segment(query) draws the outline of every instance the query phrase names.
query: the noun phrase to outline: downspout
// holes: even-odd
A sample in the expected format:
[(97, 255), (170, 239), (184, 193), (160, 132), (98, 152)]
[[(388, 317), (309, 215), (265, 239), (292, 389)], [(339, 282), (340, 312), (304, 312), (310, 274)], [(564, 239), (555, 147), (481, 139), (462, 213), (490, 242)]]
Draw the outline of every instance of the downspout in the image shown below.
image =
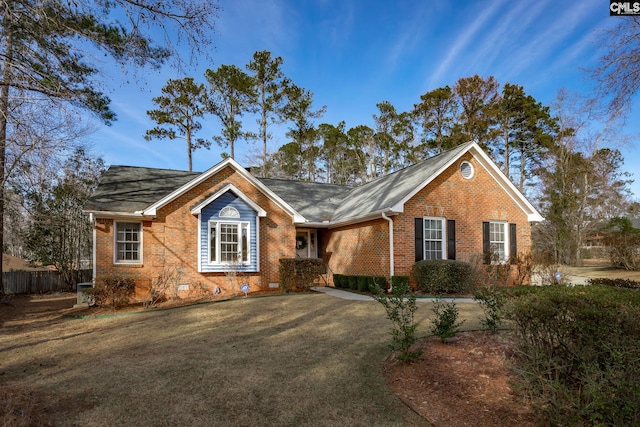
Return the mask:
[(92, 226), (93, 241), (92, 244), (92, 285), (95, 286), (96, 274), (97, 269), (96, 264), (96, 252), (97, 246), (96, 239), (97, 235), (96, 230), (96, 219), (94, 214), (90, 212), (89, 216), (89, 220)]
[(391, 279), (394, 275), (394, 243), (393, 224), (393, 220), (389, 217), (382, 211), (382, 218), (388, 221), (389, 225), (389, 245), (390, 267), (390, 283), (389, 292), (392, 292), (392, 286)]

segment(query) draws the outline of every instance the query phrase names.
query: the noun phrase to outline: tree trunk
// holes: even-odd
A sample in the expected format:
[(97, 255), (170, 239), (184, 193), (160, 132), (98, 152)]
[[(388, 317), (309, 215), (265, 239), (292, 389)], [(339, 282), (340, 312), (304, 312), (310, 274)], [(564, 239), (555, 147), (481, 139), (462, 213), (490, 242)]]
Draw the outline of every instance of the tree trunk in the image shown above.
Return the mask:
[(192, 172), (192, 154), (193, 150), (192, 141), (191, 129), (187, 127), (186, 132), (186, 136), (188, 151), (188, 168), (189, 172)]
[(6, 32), (5, 47), (5, 58), (3, 66), (2, 85), (0, 89), (0, 186), (0, 296), (4, 295), (4, 287), (2, 270), (3, 270), (4, 236), (4, 203), (6, 179), (5, 172), (7, 137), (7, 126), (9, 110), (9, 92), (11, 80), (12, 52), (12, 43), (11, 24), (7, 25), (8, 18), (6, 9), (3, 18), (3, 26)]

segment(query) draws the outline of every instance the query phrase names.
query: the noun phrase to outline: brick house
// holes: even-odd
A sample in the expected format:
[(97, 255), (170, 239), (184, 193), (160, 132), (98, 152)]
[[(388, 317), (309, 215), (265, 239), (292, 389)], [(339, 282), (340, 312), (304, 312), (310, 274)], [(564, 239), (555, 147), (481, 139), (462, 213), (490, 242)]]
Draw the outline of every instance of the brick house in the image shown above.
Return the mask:
[(358, 187), (258, 178), (229, 158), (201, 173), (113, 165), (104, 174), (101, 183), (85, 207), (94, 224), (94, 277), (110, 274), (132, 276), (142, 291), (162, 270), (170, 267), (178, 271), (183, 293), (223, 288), (230, 273), (239, 274), (252, 290), (276, 288), (279, 281), (279, 259), (292, 257), (325, 259), (330, 273), (394, 276), (408, 275), (413, 262), (422, 259), (453, 259), (469, 261), (493, 251), (505, 263), (515, 254), (529, 251), (531, 246), (530, 223), (543, 220), (541, 216), (476, 143), (468, 143)]

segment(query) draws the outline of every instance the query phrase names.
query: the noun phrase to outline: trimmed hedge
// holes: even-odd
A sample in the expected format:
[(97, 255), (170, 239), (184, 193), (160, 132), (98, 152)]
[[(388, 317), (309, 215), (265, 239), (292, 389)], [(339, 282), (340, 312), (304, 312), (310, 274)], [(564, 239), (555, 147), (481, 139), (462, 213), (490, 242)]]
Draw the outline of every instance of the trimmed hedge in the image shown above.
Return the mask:
[(403, 288), (408, 287), (410, 282), (410, 277), (408, 276), (392, 276), (391, 279), (391, 284), (392, 288), (400, 287)]
[(335, 288), (339, 288), (355, 290), (362, 292), (373, 292), (374, 284), (385, 290), (388, 282), (384, 276), (351, 275), (333, 274), (333, 280)]
[(546, 425), (640, 425), (640, 365), (637, 360), (640, 353), (640, 293), (633, 290), (594, 285), (583, 287), (549, 286), (507, 291), (509, 298), (505, 306), (505, 317), (511, 321), (519, 343), (517, 367), (519, 385), (531, 398), (537, 413), (543, 417), (542, 423)]
[(464, 262), (452, 260), (423, 260), (415, 263), (412, 267), (411, 273), (419, 289), (424, 292), (434, 294), (442, 294), (465, 293), (469, 292), (472, 288), (473, 284), (473, 273), (471, 265)]

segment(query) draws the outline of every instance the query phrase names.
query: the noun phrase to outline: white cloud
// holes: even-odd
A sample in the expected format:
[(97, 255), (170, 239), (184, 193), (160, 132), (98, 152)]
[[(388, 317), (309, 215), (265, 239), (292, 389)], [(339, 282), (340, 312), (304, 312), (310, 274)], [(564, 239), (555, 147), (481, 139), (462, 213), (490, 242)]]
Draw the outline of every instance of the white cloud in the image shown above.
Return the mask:
[(429, 77), (427, 81), (427, 87), (435, 88), (442, 79), (444, 75), (451, 75), (451, 67), (459, 60), (461, 55), (466, 51), (474, 40), (478, 33), (482, 30), (493, 15), (499, 11), (504, 10), (507, 3), (505, 0), (499, 1), (491, 2), (491, 6), (484, 9), (477, 18), (474, 19), (471, 23), (454, 41), (447, 49), (447, 55), (439, 64), (435, 71)]

